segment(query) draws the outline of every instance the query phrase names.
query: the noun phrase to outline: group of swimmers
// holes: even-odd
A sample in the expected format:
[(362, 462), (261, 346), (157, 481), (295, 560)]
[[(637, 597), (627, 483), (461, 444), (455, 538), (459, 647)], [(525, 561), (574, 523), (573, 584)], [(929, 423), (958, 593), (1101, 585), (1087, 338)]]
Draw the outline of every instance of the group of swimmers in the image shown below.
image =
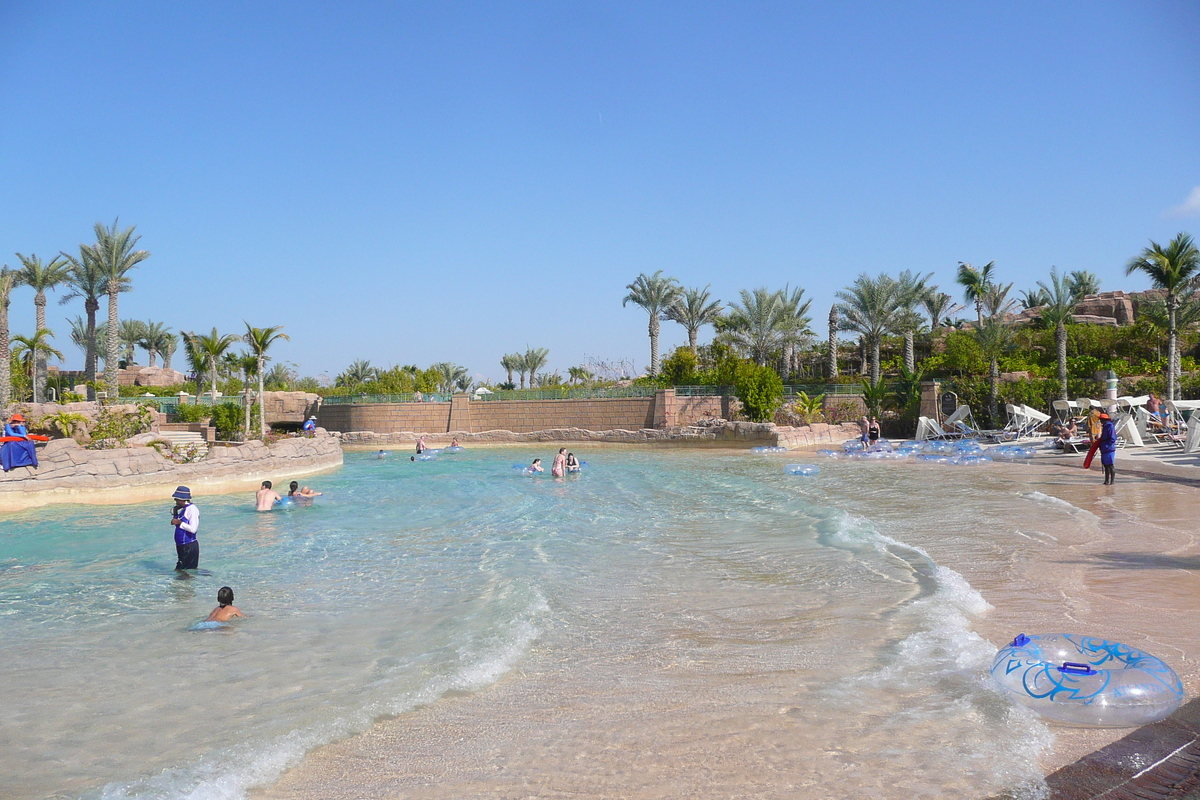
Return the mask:
[[(256, 494), (256, 511), (269, 511), (286, 499), (272, 489), (272, 481), (264, 480)], [(296, 480), (289, 483), (289, 492), (286, 498), (291, 501), (307, 505), (311, 505), (313, 498), (323, 495), (307, 486), (301, 487)]]
[[(554, 459), (551, 470), (551, 475), (555, 477), (562, 477), (566, 474), (581, 472), (582, 466), (573, 453), (567, 452), (565, 447), (560, 449)], [(530, 473), (545, 473), (542, 464), (542, 459), (536, 457), (529, 468)]]

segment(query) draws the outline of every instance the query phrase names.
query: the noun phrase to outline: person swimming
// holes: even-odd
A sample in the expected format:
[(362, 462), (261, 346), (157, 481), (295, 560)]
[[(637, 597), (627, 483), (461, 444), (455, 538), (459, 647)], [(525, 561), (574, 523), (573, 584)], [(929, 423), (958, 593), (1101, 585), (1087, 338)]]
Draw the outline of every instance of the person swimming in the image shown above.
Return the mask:
[(270, 511), (282, 498), (272, 487), (272, 482), (268, 480), (263, 480), (261, 487), (256, 493), (256, 511)]
[(528, 468), (531, 473), (544, 473), (544, 469), (541, 465), (541, 458), (535, 458), (532, 463), (530, 467)]
[(211, 612), (206, 621), (211, 622), (225, 622), (234, 617), (246, 617), (238, 608), (233, 605), (234, 599), (234, 594), (232, 588), (225, 586), (219, 589), (217, 595), (218, 606)]
[(377, 458), (381, 460), (386, 458), (387, 454), (385, 450), (380, 450), (379, 452), (378, 450)]
[(581, 465), (572, 452), (568, 452), (566, 458), (566, 471), (569, 473), (576, 473), (581, 472)]

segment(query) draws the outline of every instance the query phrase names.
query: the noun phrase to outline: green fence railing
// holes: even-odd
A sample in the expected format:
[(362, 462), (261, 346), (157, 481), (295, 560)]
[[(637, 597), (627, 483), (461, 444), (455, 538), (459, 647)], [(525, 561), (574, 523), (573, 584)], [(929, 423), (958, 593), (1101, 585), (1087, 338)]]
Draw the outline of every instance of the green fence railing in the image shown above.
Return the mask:
[(400, 393), (396, 394), (355, 394), (331, 396), (324, 397), (321, 402), (324, 405), (364, 404), (389, 404), (427, 402), (450, 402), (452, 395), (435, 393)]
[(499, 390), (485, 394), (471, 395), (472, 401), (533, 400), (583, 399), (638, 398), (654, 396), (658, 389), (650, 386), (604, 387), (562, 387), (535, 389)]

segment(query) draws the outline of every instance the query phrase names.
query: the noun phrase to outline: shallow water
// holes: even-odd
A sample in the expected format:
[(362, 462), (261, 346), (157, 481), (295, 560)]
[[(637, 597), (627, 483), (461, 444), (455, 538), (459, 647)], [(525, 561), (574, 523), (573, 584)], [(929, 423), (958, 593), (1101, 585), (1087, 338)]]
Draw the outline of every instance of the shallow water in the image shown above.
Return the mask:
[[(201, 574), (181, 581), (174, 573), (167, 501), (150, 505), (29, 511), (0, 522), (0, 677), (6, 689), (0, 712), (0, 797), (236, 797), (273, 782), (307, 750), (363, 731), (380, 718), (394, 717), (371, 733), (409, 759), (390, 777), (362, 775), (347, 796), (371, 796), (401, 786), (413, 796), (555, 792), (634, 796), (757, 794), (800, 797), (982, 797), (1004, 790), (1035, 798), (1052, 731), (1027, 712), (1009, 706), (986, 682), (995, 647), (1017, 632), (1092, 623), (1104, 587), (1095, 556), (1078, 557), (1174, 490), (1127, 488), (1120, 508), (1079, 480), (1057, 486), (1035, 467), (996, 464), (981, 470), (900, 463), (821, 462), (821, 476), (785, 476), (786, 456), (609, 449), (588, 453), (589, 469), (577, 478), (522, 477), (509, 466), (551, 453), (516, 448), (468, 451), (424, 464), (349, 453), (342, 471), (312, 481), (327, 494), (315, 506), (255, 514), (249, 497), (201, 498)], [(212, 608), (221, 585), (232, 585), (248, 618), (221, 630), (188, 630)], [(283, 793), (323, 773), (300, 769), (270, 791)], [(336, 762), (337, 748), (326, 748), (304, 764)], [(1174, 642), (1168, 626), (1149, 635)]]

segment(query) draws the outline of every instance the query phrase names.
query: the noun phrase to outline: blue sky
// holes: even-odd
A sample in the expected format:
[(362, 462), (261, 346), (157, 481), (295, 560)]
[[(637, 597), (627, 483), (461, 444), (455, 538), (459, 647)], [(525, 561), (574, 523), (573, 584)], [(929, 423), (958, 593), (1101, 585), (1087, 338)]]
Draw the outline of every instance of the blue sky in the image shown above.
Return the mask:
[[(550, 348), (550, 368), (562, 371), (591, 357), (648, 361), (645, 313), (620, 304), (628, 282), (655, 269), (732, 301), (741, 288), (804, 286), (818, 332), (835, 294), (861, 272), (929, 271), (952, 294), (956, 262), (995, 262), (1001, 278), (1025, 289), (1057, 267), (1092, 270), (1107, 289), (1146, 287), (1122, 267), (1149, 242), (1200, 229), (1200, 6), (1193, 2), (935, 3), (308, 3), (0, 2), (0, 260), (13, 265), (16, 251), (47, 256), (89, 241), (96, 221), (135, 225), (152, 257), (135, 274), (135, 290), (121, 298), (122, 317), (161, 320), (177, 331), (283, 325), (292, 338), (272, 352), (307, 374), (335, 374), (357, 357), (379, 365), (454, 361), (482, 377), (500, 378), (499, 356), (531, 346)], [(64, 320), (83, 311), (79, 304), (51, 307), (49, 323), (72, 368), (82, 366)], [(15, 291), (11, 314), (15, 333), (33, 329), (32, 291)], [(663, 323), (663, 352), (687, 338), (679, 325)]]

